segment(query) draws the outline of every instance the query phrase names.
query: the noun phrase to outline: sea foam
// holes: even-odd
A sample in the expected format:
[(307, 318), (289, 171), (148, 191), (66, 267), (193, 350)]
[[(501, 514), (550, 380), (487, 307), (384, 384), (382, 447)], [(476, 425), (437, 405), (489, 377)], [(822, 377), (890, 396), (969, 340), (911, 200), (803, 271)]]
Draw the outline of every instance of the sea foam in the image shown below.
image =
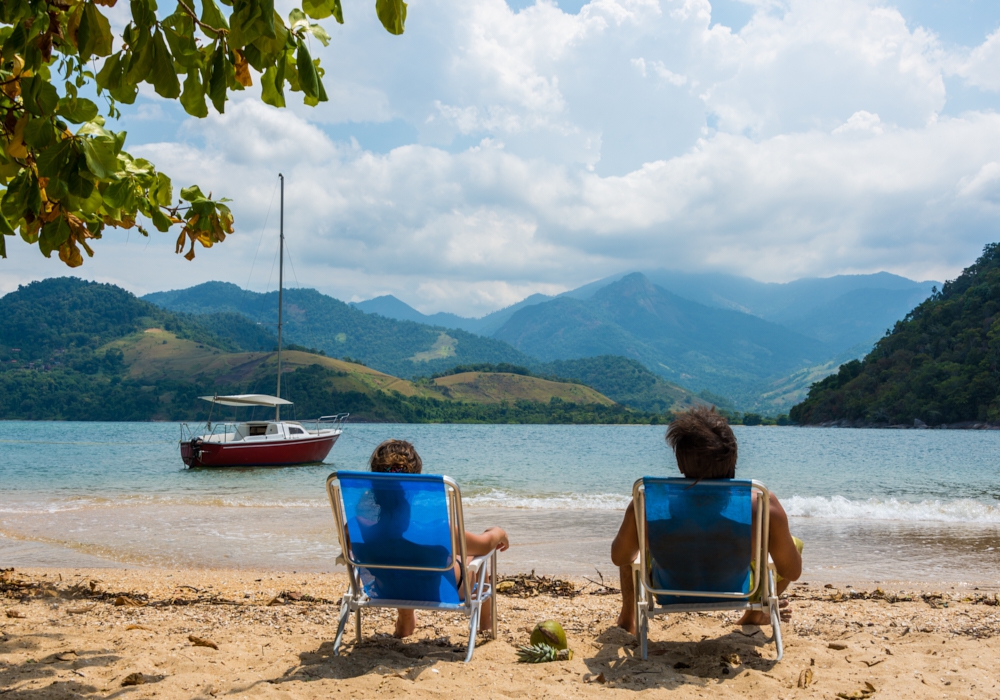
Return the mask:
[(893, 498), (886, 499), (874, 498), (863, 500), (852, 500), (838, 495), (830, 497), (815, 497), (792, 496), (781, 501), (788, 516), (810, 518), (889, 521), (974, 523), (989, 524), (1000, 524), (1000, 502), (986, 502), (969, 499), (941, 500), (923, 500), (919, 502), (910, 502)]

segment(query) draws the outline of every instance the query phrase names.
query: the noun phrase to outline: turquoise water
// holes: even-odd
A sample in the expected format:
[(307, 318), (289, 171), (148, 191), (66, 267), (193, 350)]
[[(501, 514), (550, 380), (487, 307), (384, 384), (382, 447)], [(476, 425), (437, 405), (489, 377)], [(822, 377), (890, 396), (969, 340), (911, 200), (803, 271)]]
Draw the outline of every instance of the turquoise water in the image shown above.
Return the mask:
[[(674, 474), (677, 467), (664, 443), (662, 426), (544, 426), (350, 425), (323, 465), (279, 469), (187, 470), (179, 460), (179, 426), (161, 423), (56, 423), (0, 422), (0, 563), (37, 564), (201, 566), (330, 569), (337, 550), (324, 490), (325, 477), (335, 469), (363, 469), (373, 446), (390, 437), (412, 440), (422, 456), (427, 473), (446, 473), (460, 481), (471, 524), (504, 524), (516, 542), (507, 560), (511, 566), (574, 574), (610, 569), (606, 552), (636, 478), (646, 474)], [(985, 581), (1000, 573), (996, 555), (1000, 529), (1000, 431), (898, 431), (736, 427), (740, 451), (737, 475), (761, 480), (777, 494), (807, 542), (806, 572), (820, 578)]]

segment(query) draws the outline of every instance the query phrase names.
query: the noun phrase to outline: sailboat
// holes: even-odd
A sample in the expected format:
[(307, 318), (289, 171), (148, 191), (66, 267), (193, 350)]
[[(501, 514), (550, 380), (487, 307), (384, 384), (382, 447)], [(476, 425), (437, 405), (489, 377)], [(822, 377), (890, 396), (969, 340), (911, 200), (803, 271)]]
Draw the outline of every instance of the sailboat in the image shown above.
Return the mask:
[(217, 395), (199, 397), (215, 406), (274, 408), (274, 420), (211, 423), (211, 411), (203, 431), (196, 435), (185, 423), (181, 424), (180, 452), (184, 464), (189, 467), (289, 466), (320, 462), (324, 460), (343, 431), (343, 424), (349, 414), (328, 415), (307, 423), (314, 423), (311, 427), (300, 422), (281, 420), (281, 408), (293, 403), (281, 397), (282, 360), (283, 264), (284, 240), (283, 222), (284, 206), (284, 177), (279, 173), (281, 194), (280, 207), (277, 374), (277, 396), (257, 394)]

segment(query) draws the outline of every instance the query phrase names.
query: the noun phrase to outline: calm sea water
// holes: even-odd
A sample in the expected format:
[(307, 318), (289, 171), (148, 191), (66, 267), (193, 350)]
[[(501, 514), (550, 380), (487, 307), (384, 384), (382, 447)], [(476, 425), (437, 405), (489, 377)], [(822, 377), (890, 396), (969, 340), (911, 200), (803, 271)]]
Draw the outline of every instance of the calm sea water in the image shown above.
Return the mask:
[[(373, 447), (389, 436), (411, 440), (422, 455), (426, 472), (450, 474), (461, 483), (470, 528), (499, 523), (509, 531), (513, 545), (503, 560), (504, 569), (569, 574), (613, 573), (608, 551), (636, 477), (677, 472), (661, 426), (595, 426), (350, 425), (323, 465), (279, 469), (187, 470), (179, 460), (177, 424), (0, 422), (0, 565), (245, 567), (330, 571), (338, 551), (324, 489), (325, 478), (334, 469), (363, 469)], [(923, 581), (991, 584), (1000, 580), (1000, 432), (859, 430), (736, 427), (740, 450), (737, 476), (762, 480), (778, 496), (793, 519), (793, 530), (806, 541), (805, 576), (822, 581)]]

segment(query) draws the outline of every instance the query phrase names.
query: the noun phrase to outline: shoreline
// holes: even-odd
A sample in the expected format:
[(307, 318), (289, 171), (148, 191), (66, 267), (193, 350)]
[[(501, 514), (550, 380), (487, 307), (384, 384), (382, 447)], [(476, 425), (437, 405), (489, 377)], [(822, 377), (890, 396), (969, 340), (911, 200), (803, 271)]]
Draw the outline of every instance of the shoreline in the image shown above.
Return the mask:
[[(304, 508), (262, 507), (207, 508), (187, 506), (152, 508), (141, 506), (89, 509), (6, 518), (0, 541), (1, 566), (123, 569), (232, 570), (317, 573), (334, 571), (339, 548), (328, 505)], [(993, 588), (1000, 579), (1000, 563), (994, 554), (1000, 549), (1000, 525), (993, 523), (965, 523), (897, 521), (859, 521), (792, 516), (792, 531), (805, 541), (803, 580), (841, 586), (862, 586)], [(470, 506), (465, 509), (467, 530), (478, 531), (497, 524), (508, 531), (513, 546), (500, 557), (500, 574), (535, 571), (540, 575), (618, 579), (618, 572), (610, 560), (610, 545), (623, 516), (619, 510), (545, 510)], [(136, 539), (135, 529), (146, 534)]]
[[(544, 593), (527, 597), (499, 596), (499, 640), (480, 636), (472, 664), (460, 663), (467, 636), (457, 615), (418, 612), (416, 634), (404, 641), (391, 638), (392, 611), (366, 612), (361, 646), (347, 633), (341, 657), (331, 655), (339, 598), (347, 584), (344, 575), (235, 570), (26, 568), (0, 573), (0, 686), (5, 698), (59, 698), (77, 694), (100, 697), (210, 698), (227, 696), (293, 698), (379, 696), (466, 698), (471, 696), (542, 697), (634, 696), (637, 691), (670, 692), (692, 699), (707, 692), (724, 697), (833, 697), (861, 692), (869, 682), (882, 698), (939, 696), (995, 698), (998, 691), (992, 660), (1000, 649), (1000, 611), (995, 593), (960, 591), (826, 588), (814, 582), (789, 587), (792, 621), (784, 625), (785, 659), (775, 663), (769, 628), (735, 627), (736, 613), (675, 614), (651, 623), (649, 660), (638, 658), (635, 638), (613, 626), (620, 599), (579, 577), (569, 579), (578, 593), (573, 598)], [(532, 665), (516, 663), (516, 646), (525, 643), (532, 625), (548, 617), (562, 622), (575, 655), (571, 661)], [(121, 683), (133, 673), (142, 673), (145, 684), (123, 688)], [(213, 641), (219, 649), (193, 645), (191, 636)]]

